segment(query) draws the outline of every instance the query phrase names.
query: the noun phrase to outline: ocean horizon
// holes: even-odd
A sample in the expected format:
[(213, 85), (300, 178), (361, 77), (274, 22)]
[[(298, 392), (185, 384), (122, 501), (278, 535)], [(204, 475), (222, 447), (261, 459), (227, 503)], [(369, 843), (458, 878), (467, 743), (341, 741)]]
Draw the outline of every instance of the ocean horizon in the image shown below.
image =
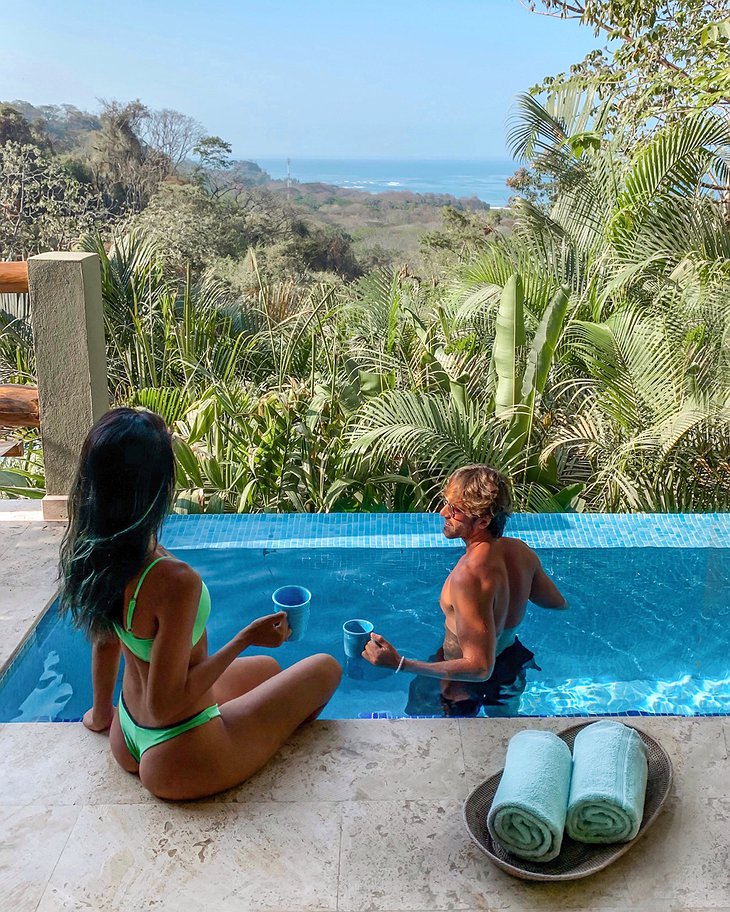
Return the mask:
[[(415, 193), (447, 194), (460, 198), (477, 198), (495, 207), (505, 206), (512, 192), (506, 185), (506, 181), (520, 165), (508, 159), (479, 160), (415, 159), (349, 159), (297, 158), (291, 157), (290, 162), (291, 179), (303, 183), (324, 183), (344, 188), (372, 193), (407, 191)], [(287, 179), (287, 158), (255, 158), (256, 163), (276, 180)]]

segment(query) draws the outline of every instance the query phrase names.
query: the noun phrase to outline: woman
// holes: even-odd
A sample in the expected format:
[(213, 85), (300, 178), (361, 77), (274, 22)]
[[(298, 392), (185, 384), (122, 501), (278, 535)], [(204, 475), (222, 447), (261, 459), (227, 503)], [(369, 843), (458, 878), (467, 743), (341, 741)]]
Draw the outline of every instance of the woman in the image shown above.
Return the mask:
[[(205, 626), (210, 609), (209, 592), (196, 571), (167, 552), (158, 542), (159, 529), (169, 511), (174, 491), (175, 471), (171, 437), (162, 420), (153, 413), (121, 408), (109, 412), (93, 426), (84, 444), (79, 469), (69, 501), (70, 522), (61, 549), (61, 606), (92, 639), (93, 705), (82, 722), (93, 731), (110, 730), (111, 750), (126, 771), (139, 774), (142, 785), (159, 798), (182, 800), (210, 795), (240, 783), (262, 767), (299, 725), (319, 715), (339, 683), (342, 669), (332, 656), (321, 654), (312, 656), (283, 671), (272, 657), (237, 658), (248, 646), (279, 647), (290, 634), (284, 611), (256, 619), (216, 652), (209, 656)], [(114, 711), (112, 699), (122, 651), (126, 662), (118, 712)]]

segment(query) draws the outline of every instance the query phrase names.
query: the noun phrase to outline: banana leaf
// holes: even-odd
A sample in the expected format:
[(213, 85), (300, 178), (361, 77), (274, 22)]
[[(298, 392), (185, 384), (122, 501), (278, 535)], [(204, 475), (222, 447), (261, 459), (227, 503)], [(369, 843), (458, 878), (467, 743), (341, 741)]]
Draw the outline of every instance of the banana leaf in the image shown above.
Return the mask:
[(497, 373), (498, 380), (495, 398), (495, 415), (499, 418), (509, 417), (518, 402), (518, 390), (521, 381), (518, 362), (518, 349), (525, 345), (524, 308), (524, 294), (521, 280), (518, 274), (514, 274), (506, 281), (499, 305), (493, 349), (493, 360)]

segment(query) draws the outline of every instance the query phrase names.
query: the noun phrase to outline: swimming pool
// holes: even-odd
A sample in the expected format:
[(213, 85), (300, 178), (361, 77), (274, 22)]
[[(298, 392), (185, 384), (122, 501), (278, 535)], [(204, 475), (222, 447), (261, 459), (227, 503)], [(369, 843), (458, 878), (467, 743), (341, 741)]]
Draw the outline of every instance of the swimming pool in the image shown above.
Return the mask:
[[(535, 654), (542, 671), (528, 671), (528, 682), (519, 707), (519, 715), (585, 715), (595, 713), (659, 713), (699, 715), (730, 713), (730, 517), (723, 515), (693, 516), (591, 516), (554, 514), (514, 516), (507, 529), (533, 546), (571, 604), (569, 612), (549, 612), (530, 605), (519, 637)], [(366, 618), (405, 655), (426, 659), (442, 641), (443, 623), (437, 599), (443, 581), (464, 547), (441, 536), (442, 521), (437, 515), (339, 515), (224, 516), (172, 517), (164, 529), (164, 544), (199, 570), (210, 588), (213, 604), (208, 630), (210, 650), (215, 650), (254, 617), (272, 610), (271, 592), (283, 584), (298, 583), (313, 591), (312, 618), (305, 638), (271, 653), (285, 666), (315, 651), (330, 652), (344, 663), (341, 624), (349, 618)], [(69, 721), (79, 719), (91, 701), (88, 644), (50, 609), (0, 681), (0, 721)], [(358, 662), (351, 663), (323, 718), (403, 716), (410, 678)]]

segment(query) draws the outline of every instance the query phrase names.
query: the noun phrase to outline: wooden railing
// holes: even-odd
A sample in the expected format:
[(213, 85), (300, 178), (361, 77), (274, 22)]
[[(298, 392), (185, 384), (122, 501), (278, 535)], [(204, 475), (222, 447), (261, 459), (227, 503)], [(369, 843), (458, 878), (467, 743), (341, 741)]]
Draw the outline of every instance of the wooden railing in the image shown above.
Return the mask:
[(0, 457), (22, 457), (24, 453), (23, 442), (12, 440), (0, 440)]
[(28, 293), (29, 288), (28, 279), (28, 264), (25, 260), (16, 262), (0, 262), (0, 293), (11, 293), (24, 294)]
[[(37, 388), (33, 386), (7, 385), (0, 387), (0, 428), (36, 428), (40, 426), (40, 420)], [(27, 294), (29, 289), (28, 280), (28, 263), (24, 261), (16, 262), (0, 262), (0, 294)], [(0, 458), (23, 456), (23, 442), (11, 439), (0, 439)]]
[[(38, 428), (40, 424), (39, 404), (37, 387), (29, 385), (0, 385), (0, 428)], [(3, 438), (0, 430), (0, 458), (7, 457), (22, 457), (24, 450), (22, 441), (10, 438)]]
[(38, 393), (37, 387), (29, 385), (0, 385), (0, 428), (36, 428), (40, 426), (40, 419)]

